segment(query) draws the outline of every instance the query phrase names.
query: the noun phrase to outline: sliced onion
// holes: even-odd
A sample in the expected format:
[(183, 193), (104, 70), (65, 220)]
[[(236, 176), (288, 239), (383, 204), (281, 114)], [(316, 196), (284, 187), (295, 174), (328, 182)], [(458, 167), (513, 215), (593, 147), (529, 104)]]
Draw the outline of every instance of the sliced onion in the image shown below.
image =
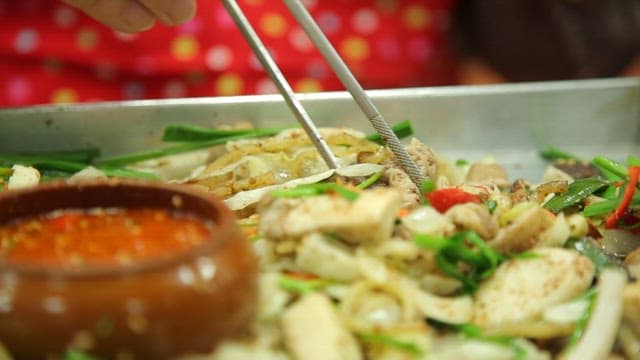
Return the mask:
[(602, 244), (604, 252), (610, 255), (621, 256), (626, 256), (632, 251), (640, 246), (640, 236), (629, 231), (617, 229), (602, 230)]
[(598, 287), (596, 301), (589, 321), (583, 335), (574, 348), (570, 350), (565, 359), (570, 360), (595, 359), (607, 359), (611, 351), (617, 335), (621, 320), (623, 307), (622, 293), (627, 281), (627, 277), (622, 271), (612, 268), (605, 268), (602, 271), (598, 280)]

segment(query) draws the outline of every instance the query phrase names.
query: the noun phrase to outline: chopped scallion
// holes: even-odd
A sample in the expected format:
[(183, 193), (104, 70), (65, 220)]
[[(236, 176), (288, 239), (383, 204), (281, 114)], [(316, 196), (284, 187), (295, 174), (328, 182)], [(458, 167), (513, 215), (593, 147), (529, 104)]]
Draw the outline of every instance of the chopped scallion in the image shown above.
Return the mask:
[[(412, 122), (408, 120), (399, 122), (391, 127), (392, 130), (396, 135), (399, 139), (405, 138), (411, 136), (414, 132), (411, 123)], [(367, 136), (366, 135), (366, 139), (380, 144), (384, 143), (382, 138), (379, 133), (374, 133)]]
[(357, 188), (362, 190), (367, 188), (371, 186), (377, 182), (382, 176), (384, 172), (377, 172), (369, 177), (364, 181), (356, 186)]
[(272, 136), (288, 128), (268, 128), (246, 129), (216, 129), (191, 125), (180, 125), (171, 125), (166, 127), (163, 134), (162, 140), (166, 142), (194, 142), (209, 141), (219, 139), (225, 139), (231, 137), (245, 136), (248, 137), (255, 137)]
[(560, 160), (558, 159), (573, 160), (580, 161), (580, 159), (576, 156), (558, 148), (552, 146), (548, 146), (540, 151), (540, 155), (545, 159), (550, 160)]
[(411, 353), (415, 355), (420, 355), (424, 352), (418, 345), (412, 342), (400, 339), (391, 335), (380, 333), (361, 333), (357, 335), (361, 339), (366, 342), (378, 344), (399, 349)]

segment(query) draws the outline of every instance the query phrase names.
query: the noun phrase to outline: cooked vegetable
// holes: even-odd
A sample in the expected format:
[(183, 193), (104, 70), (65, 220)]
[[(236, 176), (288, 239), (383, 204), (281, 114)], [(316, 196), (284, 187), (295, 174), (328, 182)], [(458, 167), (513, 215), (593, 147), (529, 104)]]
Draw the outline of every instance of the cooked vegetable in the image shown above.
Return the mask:
[(369, 177), (364, 181), (356, 186), (357, 188), (362, 190), (367, 188), (371, 186), (377, 182), (382, 176), (384, 172), (377, 172)]
[[(391, 130), (395, 133), (398, 138), (401, 139), (411, 136), (414, 132), (410, 120), (405, 120), (391, 126)], [(383, 145), (383, 140), (379, 133), (376, 132), (367, 136), (366, 139)]]
[(240, 137), (245, 136), (248, 138), (261, 137), (274, 135), (286, 129), (285, 128), (231, 129), (217, 129), (191, 125), (181, 125), (169, 125), (164, 130), (162, 141), (171, 142), (195, 142), (227, 139), (230, 137)]
[(596, 292), (594, 289), (590, 289), (582, 298), (586, 300), (588, 305), (585, 310), (580, 317), (575, 326), (574, 330), (567, 340), (567, 349), (573, 349), (584, 333), (591, 315), (595, 302), (596, 296)]
[(540, 151), (540, 155), (545, 159), (550, 160), (555, 160), (559, 159), (572, 160), (580, 161), (578, 157), (565, 151), (555, 147), (551, 146), (547, 146), (547, 147)]
[[(504, 257), (492, 249), (475, 233), (470, 231), (458, 233), (449, 239), (437, 236), (422, 234), (415, 234), (414, 241), (420, 246), (436, 251), (436, 262), (439, 268), (443, 273), (452, 277), (460, 281), (463, 285), (464, 292), (473, 293), (477, 288), (481, 280), (485, 279), (492, 275)], [(459, 263), (465, 263), (467, 270), (463, 271), (458, 266)]]
[(637, 188), (638, 182), (640, 178), (640, 166), (631, 166), (628, 170), (628, 182), (619, 204), (611, 215), (606, 218), (605, 223), (605, 227), (609, 229), (616, 227), (620, 221), (631, 204), (635, 193)]
[(366, 342), (380, 344), (391, 347), (399, 349), (410, 353), (414, 355), (422, 355), (423, 353), (422, 349), (419, 346), (412, 342), (402, 340), (397, 338), (392, 335), (380, 333), (364, 333), (358, 334), (359, 338)]
[(305, 184), (289, 189), (283, 189), (273, 190), (270, 194), (274, 197), (290, 197), (294, 198), (298, 197), (315, 196), (331, 193), (335, 193), (350, 201), (355, 201), (358, 197), (358, 193), (341, 186), (334, 183), (318, 183), (316, 184)]
[(592, 238), (586, 237), (581, 239), (571, 239), (566, 243), (565, 247), (569, 249), (574, 249), (589, 258), (596, 267), (596, 271), (601, 271), (604, 267), (612, 266), (616, 264), (615, 258), (610, 256), (605, 253), (599, 243)]
[(587, 179), (583, 179), (577, 180), (571, 183), (568, 190), (565, 194), (557, 194), (544, 205), (545, 208), (555, 213), (556, 213), (566, 208), (577, 204), (584, 200), (588, 196), (592, 194), (607, 185), (606, 182), (595, 178), (589, 178)]
[(481, 203), (482, 201), (478, 196), (457, 188), (447, 188), (443, 189), (440, 189), (427, 193), (426, 197), (429, 201), (430, 205), (440, 212), (443, 213), (455, 205), (463, 204), (471, 202), (474, 203)]

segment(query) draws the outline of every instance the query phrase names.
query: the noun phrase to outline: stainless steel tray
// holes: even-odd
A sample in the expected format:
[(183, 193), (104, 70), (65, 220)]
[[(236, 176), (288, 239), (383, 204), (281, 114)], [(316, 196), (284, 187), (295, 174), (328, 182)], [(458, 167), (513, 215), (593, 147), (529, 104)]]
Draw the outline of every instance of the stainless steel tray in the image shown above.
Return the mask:
[[(596, 154), (603, 154), (619, 159), (640, 151), (640, 78), (610, 79), (494, 85), (381, 90), (368, 92), (390, 123), (411, 118), (418, 137), (440, 153), (452, 159), (462, 158), (474, 160), (490, 154), (506, 166), (511, 177), (540, 178), (545, 163), (537, 155), (538, 150), (547, 145), (554, 145), (588, 158)], [(136, 101), (58, 106), (46, 106), (0, 110), (0, 152), (18, 152), (71, 149), (88, 146), (99, 146), (106, 156), (163, 146), (160, 139), (163, 128), (168, 124), (183, 123), (213, 126), (238, 121), (251, 121), (257, 126), (292, 125), (296, 122), (279, 95)], [(371, 132), (370, 125), (346, 92), (335, 92), (300, 95), (303, 103), (319, 126), (347, 126)]]

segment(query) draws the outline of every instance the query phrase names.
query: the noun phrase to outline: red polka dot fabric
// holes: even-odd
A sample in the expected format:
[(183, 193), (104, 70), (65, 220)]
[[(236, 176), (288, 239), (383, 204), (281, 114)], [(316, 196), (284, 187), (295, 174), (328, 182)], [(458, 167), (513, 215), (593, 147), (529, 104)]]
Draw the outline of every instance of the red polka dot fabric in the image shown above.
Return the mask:
[[(203, 0), (198, 2), (198, 15), (190, 22), (174, 27), (159, 25), (144, 33), (128, 34), (116, 32), (96, 22), (79, 11), (55, 0), (0, 0), (0, 106), (8, 107), (38, 104), (164, 98), (276, 93), (277, 91), (219, 1)], [(455, 80), (454, 59), (449, 39), (450, 15), (455, 0), (308, 0), (304, 3), (366, 89), (453, 84)], [(280, 0), (239, 0), (240, 4), (294, 89), (299, 92), (312, 92), (344, 89)]]

